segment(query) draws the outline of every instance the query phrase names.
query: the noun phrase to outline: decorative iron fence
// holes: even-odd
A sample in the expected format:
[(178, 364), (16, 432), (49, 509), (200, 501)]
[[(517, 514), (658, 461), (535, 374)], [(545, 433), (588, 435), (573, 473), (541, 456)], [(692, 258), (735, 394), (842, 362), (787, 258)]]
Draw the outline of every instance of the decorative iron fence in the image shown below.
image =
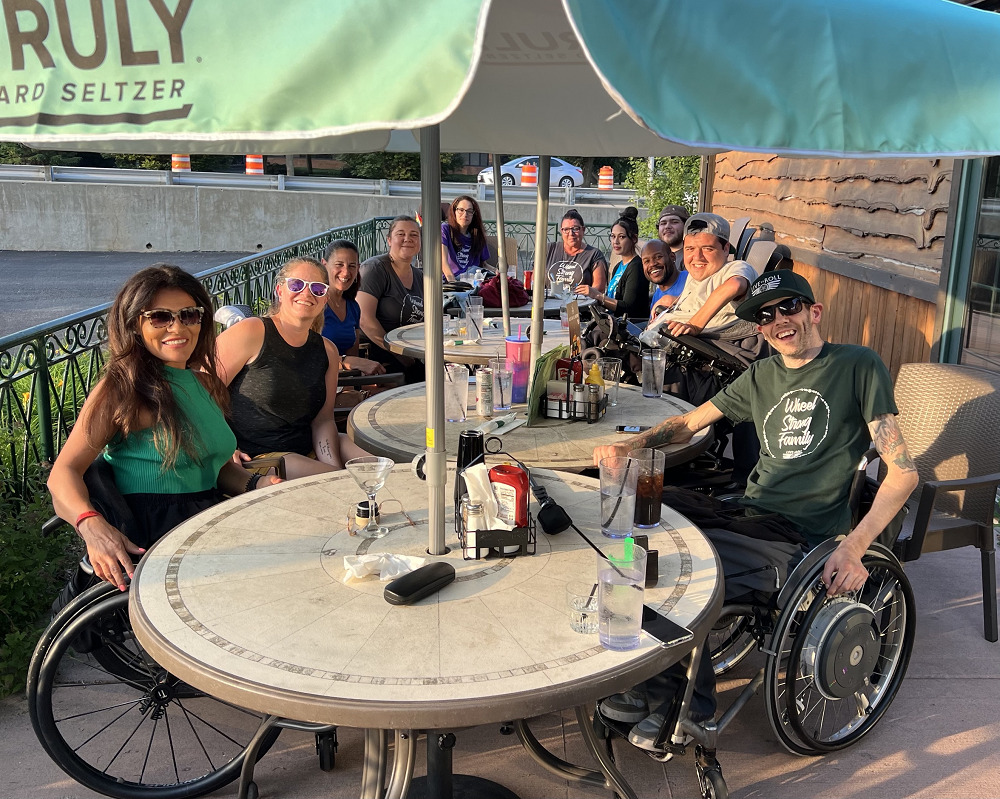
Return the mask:
[[(84, 400), (98, 380), (106, 358), (106, 318), (110, 303), (0, 339), (0, 474), (3, 484), (0, 490), (21, 493), (27, 485), (27, 476), (32, 466), (51, 463), (69, 434)], [(330, 242), (341, 237), (355, 242), (363, 259), (386, 251), (390, 217), (381, 217), (333, 230), (197, 274), (219, 305), (246, 304), (258, 312), (266, 307), (277, 271), (290, 258), (303, 255), (318, 256)], [(534, 223), (514, 222), (505, 224), (507, 235), (517, 237), (521, 266), (532, 263), (534, 248)], [(608, 226), (588, 227), (588, 239), (599, 248), (606, 239)], [(555, 239), (557, 224), (549, 224), (549, 240)], [(495, 235), (495, 223), (488, 223), (488, 233)]]

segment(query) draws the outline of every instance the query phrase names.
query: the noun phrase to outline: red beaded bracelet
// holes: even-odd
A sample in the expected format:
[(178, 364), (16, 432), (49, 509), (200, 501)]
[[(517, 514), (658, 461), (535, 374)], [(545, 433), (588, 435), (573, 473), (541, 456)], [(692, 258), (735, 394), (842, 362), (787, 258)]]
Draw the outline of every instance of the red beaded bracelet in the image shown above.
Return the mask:
[(77, 518), (75, 526), (78, 533), (81, 522), (89, 518), (94, 517), (101, 516), (101, 514), (95, 510), (89, 510), (80, 514)]

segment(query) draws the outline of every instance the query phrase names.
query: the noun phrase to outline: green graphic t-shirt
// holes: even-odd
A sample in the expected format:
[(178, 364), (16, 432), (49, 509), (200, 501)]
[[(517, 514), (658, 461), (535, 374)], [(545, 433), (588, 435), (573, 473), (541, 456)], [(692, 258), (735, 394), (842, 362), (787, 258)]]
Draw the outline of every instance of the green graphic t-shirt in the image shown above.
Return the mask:
[(853, 473), (871, 441), (867, 424), (879, 414), (897, 413), (890, 374), (879, 356), (867, 347), (826, 344), (816, 358), (799, 369), (787, 368), (779, 355), (759, 361), (710, 401), (733, 422), (753, 420), (761, 445), (760, 458), (749, 479), (743, 504), (763, 512), (777, 512), (797, 525), (811, 546), (850, 530), (850, 512), (846, 501)]

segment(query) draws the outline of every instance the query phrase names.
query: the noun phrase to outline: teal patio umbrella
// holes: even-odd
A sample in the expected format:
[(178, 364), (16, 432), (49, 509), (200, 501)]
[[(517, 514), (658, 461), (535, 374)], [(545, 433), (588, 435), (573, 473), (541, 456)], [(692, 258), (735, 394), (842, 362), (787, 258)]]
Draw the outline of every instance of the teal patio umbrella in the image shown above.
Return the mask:
[[(943, 0), (506, 0), (438, 0), (416, 3), (406, 0), (285, 0), (277, 10), (272, 3), (177, 0), (171, 3), (63, 3), (50, 0), (4, 3), (0, 55), (0, 140), (66, 149), (144, 152), (259, 153), (371, 151), (387, 147), (390, 130), (420, 130), (427, 227), (436, 229), (440, 195), (439, 150), (652, 156), (743, 150), (835, 157), (970, 157), (1000, 153), (1000, 73), (992, 63), (1000, 44), (1000, 17)], [(441, 318), (427, 320), (428, 360), (427, 465), (432, 553), (444, 549), (444, 471)], [(424, 249), (426, 295), (441, 292), (440, 249), (429, 236)], [(547, 197), (540, 196), (538, 219), (544, 224)], [(537, 313), (534, 340), (540, 343), (541, 313)]]

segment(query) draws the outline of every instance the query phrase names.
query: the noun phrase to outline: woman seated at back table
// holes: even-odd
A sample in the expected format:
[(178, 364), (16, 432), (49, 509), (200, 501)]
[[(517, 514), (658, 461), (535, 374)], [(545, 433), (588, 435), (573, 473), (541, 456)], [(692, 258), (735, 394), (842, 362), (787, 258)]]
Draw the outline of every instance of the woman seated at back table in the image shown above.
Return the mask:
[(605, 292), (598, 290), (592, 286), (582, 284), (576, 287), (575, 294), (595, 299), (614, 315), (644, 319), (648, 317), (650, 284), (644, 273), (642, 260), (636, 252), (638, 240), (637, 209), (630, 206), (614, 224), (609, 237), (613, 256), (619, 258)]
[[(176, 266), (158, 265), (141, 270), (128, 279), (117, 294), (107, 316), (109, 358), (103, 376), (82, 407), (79, 417), (55, 462), (47, 482), (57, 514), (74, 525), (85, 544), (95, 576), (125, 590), (125, 575), (133, 576), (132, 555), (138, 555), (176, 525), (228, 496), (252, 490), (260, 483), (280, 482), (277, 477), (253, 475), (232, 461), (237, 442), (223, 415), (229, 401), (225, 387), (216, 374), (213, 302), (200, 282)], [(128, 529), (88, 491), (82, 476), (100, 454), (110, 464), (117, 488), (134, 517), (135, 527)], [(63, 600), (73, 598), (64, 591)]]
[(391, 371), (403, 371), (410, 382), (424, 380), (424, 364), (412, 358), (391, 353), (385, 345), (385, 334), (399, 327), (424, 322), (423, 272), (411, 263), (421, 248), (421, 231), (415, 220), (408, 216), (398, 216), (391, 223), (388, 236), (389, 252), (367, 259), (361, 266), (361, 280), (357, 300), (361, 310), (361, 328), (371, 343), (375, 357)]
[[(231, 422), (240, 452), (251, 458), (283, 454), (288, 479), (343, 469), (347, 459), (368, 455), (338, 431), (334, 417), (340, 357), (336, 347), (319, 334), (326, 306), (327, 274), (321, 263), (312, 257), (298, 257), (287, 262), (278, 273), (274, 301), (264, 318), (251, 317), (225, 330), (218, 336), (217, 351), (220, 378), (228, 385), (232, 409)], [(252, 459), (246, 467), (253, 468)]]
[(480, 208), (476, 200), (467, 195), (459, 195), (448, 207), (448, 213), (441, 225), (443, 279), (448, 282), (465, 279), (466, 273), (473, 273), (484, 265), (491, 255), (486, 242), (486, 234), (482, 219)]
[(328, 245), (321, 260), (326, 269), (329, 283), (323, 318), (322, 336), (334, 343), (340, 355), (341, 369), (357, 370), (366, 375), (384, 374), (386, 370), (379, 362), (359, 356), (360, 326), (361, 310), (356, 298), (358, 292), (360, 263), (359, 253), (355, 244), (345, 239), (338, 239)]
[[(596, 292), (605, 292), (608, 281), (608, 266), (606, 258), (602, 252), (584, 241), (586, 230), (582, 217), (576, 209), (569, 209), (564, 215), (560, 224), (561, 241), (549, 243), (546, 260), (546, 280), (551, 275), (553, 266), (559, 266), (562, 271), (580, 269), (583, 275), (576, 285), (591, 286)], [(571, 291), (576, 286), (570, 286)]]

